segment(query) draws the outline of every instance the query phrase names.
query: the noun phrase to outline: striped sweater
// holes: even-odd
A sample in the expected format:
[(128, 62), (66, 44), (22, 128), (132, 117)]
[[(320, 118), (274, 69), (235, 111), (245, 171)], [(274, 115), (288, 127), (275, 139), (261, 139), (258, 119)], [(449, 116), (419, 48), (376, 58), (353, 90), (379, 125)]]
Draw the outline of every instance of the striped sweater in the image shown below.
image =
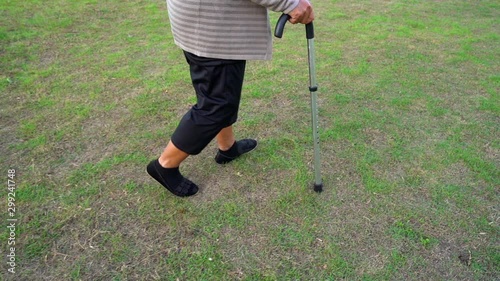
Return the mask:
[(267, 10), (289, 13), (298, 5), (298, 0), (167, 0), (168, 12), (175, 43), (182, 49), (199, 56), (205, 57), (227, 59), (256, 60), (266, 60), (271, 58), (272, 52), (272, 40), (271, 29)]

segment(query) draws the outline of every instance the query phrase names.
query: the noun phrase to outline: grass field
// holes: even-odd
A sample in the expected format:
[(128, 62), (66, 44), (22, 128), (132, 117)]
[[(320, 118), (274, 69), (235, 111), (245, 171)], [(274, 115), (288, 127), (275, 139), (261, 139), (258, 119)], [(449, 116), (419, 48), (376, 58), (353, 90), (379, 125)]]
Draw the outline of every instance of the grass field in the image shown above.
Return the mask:
[[(199, 194), (189, 199), (175, 198), (145, 174), (146, 164), (161, 153), (182, 114), (196, 101), (181, 51), (174, 45), (164, 1), (31, 0), (27, 1), (0, 0), (0, 75), (1, 119), (0, 158), (3, 183), (0, 193), (2, 280), (500, 280), (500, 141), (500, 2), (493, 0), (472, 1), (458, 0), (425, 1), (407, 0), (313, 0), (316, 11), (316, 49), (324, 193), (312, 192), (313, 171), (306, 42), (303, 27), (287, 25), (283, 39), (275, 40), (273, 61), (248, 62), (239, 121), (235, 128), (238, 137), (253, 137), (261, 142), (257, 150), (226, 166), (217, 166), (213, 160), (217, 144), (211, 143), (200, 155), (188, 158), (180, 170), (201, 187)], [(10, 247), (15, 247), (15, 275), (8, 272)], [(14, 168), (15, 174), (9, 195), (8, 178)], [(13, 232), (8, 228), (11, 218), (17, 219)], [(9, 197), (16, 209), (8, 212)], [(273, 26), (279, 13), (271, 13)]]

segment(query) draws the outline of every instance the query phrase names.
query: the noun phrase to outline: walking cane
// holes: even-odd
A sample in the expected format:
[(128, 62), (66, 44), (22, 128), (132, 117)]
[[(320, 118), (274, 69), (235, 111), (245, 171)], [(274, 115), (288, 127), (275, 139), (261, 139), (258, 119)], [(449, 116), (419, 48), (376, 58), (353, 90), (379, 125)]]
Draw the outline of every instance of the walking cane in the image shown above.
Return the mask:
[[(323, 189), (320, 167), (320, 150), (319, 143), (320, 145), (319, 130), (318, 117), (317, 94), (318, 87), (316, 82), (315, 63), (314, 40), (314, 33), (313, 22), (305, 25), (306, 29), (306, 35), (308, 47), (309, 78), (309, 89), (311, 97), (312, 124), (314, 148), (314, 172), (315, 176), (314, 183), (314, 190), (320, 193)], [(278, 38), (282, 38), (283, 33), (286, 22), (290, 19), (290, 15), (282, 14), (278, 20), (274, 35)]]

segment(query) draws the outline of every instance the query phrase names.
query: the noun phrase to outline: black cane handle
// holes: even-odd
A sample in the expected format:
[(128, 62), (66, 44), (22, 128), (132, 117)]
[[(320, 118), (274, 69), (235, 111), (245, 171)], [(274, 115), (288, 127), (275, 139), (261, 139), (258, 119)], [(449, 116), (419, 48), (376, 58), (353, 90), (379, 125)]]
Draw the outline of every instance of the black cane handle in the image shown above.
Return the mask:
[[(282, 14), (278, 20), (276, 26), (274, 35), (278, 38), (282, 38), (286, 22), (290, 19), (290, 16), (286, 14)], [(306, 38), (309, 39), (313, 39), (314, 37), (314, 29), (312, 21), (311, 23), (305, 25), (306, 29)]]

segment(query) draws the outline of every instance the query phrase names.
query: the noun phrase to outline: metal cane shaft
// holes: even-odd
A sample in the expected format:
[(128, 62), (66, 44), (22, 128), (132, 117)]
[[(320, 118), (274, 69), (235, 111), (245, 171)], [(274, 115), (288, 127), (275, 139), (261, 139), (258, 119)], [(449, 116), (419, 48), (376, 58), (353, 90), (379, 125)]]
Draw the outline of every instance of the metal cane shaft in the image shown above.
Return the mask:
[(308, 50), (309, 72), (310, 83), (309, 88), (311, 96), (311, 103), (312, 125), (313, 132), (314, 152), (314, 164), (315, 182), (315, 186), (322, 186), (321, 172), (320, 149), (319, 124), (318, 119), (317, 93), (317, 86), (315, 68), (315, 59), (314, 42), (314, 38), (312, 38), (307, 40), (308, 44)]

